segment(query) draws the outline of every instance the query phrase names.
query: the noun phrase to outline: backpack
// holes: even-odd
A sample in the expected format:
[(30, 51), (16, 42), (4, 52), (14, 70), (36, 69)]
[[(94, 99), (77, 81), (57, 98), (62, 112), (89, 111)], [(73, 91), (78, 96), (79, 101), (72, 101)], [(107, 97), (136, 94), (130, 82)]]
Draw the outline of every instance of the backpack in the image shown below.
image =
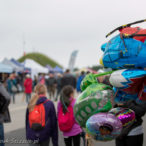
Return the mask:
[(29, 122), (30, 128), (31, 128), (35, 131), (39, 131), (43, 129), (47, 123), (45, 120), (45, 113), (46, 115), (45, 110), (44, 104), (48, 101), (50, 100), (46, 100), (46, 101), (38, 105), (35, 105), (34, 109), (32, 110), (34, 111), (29, 112)]
[(0, 84), (0, 113), (3, 113), (7, 110), (10, 103), (10, 98), (11, 98), (9, 94), (1, 82)]
[(72, 108), (71, 103), (67, 108), (67, 112), (65, 113), (63, 113), (63, 106), (61, 106), (61, 107), (58, 114), (58, 119), (59, 129), (64, 132), (67, 132), (71, 130), (75, 122), (74, 118), (73, 107)]

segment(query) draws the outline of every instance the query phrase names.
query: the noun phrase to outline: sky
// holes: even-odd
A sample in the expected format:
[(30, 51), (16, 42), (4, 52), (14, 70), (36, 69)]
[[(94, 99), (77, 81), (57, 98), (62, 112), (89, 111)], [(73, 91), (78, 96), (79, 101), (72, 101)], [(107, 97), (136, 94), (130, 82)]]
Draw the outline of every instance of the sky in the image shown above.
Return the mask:
[[(146, 11), (145, 9), (146, 1), (144, 0), (81, 0), (0, 0), (0, 61), (6, 57), (9, 59), (13, 57), (13, 58), (17, 59), (22, 56), (24, 51), (27, 53), (35, 51), (36, 52), (41, 52), (55, 60), (65, 67), (67, 67), (69, 61), (70, 55), (73, 50), (77, 50), (79, 51), (76, 62), (76, 67), (83, 67), (95, 65), (99, 64), (99, 59), (103, 54), (100, 49), (100, 46), (108, 40), (104, 37), (108, 32), (121, 25), (125, 24), (146, 18)], [(146, 27), (146, 23), (138, 25), (142, 27)]]

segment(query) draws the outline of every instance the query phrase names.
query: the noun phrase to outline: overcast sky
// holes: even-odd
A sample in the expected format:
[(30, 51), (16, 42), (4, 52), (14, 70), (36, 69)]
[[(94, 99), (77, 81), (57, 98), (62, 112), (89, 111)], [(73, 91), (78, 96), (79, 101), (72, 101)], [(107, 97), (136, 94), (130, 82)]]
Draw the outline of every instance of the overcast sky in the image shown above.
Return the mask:
[[(26, 42), (25, 47), (25, 53), (36, 51), (41, 52), (56, 60), (65, 67), (67, 67), (70, 55), (73, 50), (80, 50), (76, 61), (76, 66), (79, 67), (90, 66), (94, 65), (99, 64), (99, 59), (102, 55), (102, 52), (100, 50), (100, 46), (106, 41), (105, 36), (111, 30), (120, 25), (138, 20), (145, 19), (146, 17), (146, 0), (0, 0), (0, 61), (5, 57), (9, 58), (13, 57), (17, 59), (23, 54), (23, 39)], [(139, 25), (146, 28), (146, 23)]]

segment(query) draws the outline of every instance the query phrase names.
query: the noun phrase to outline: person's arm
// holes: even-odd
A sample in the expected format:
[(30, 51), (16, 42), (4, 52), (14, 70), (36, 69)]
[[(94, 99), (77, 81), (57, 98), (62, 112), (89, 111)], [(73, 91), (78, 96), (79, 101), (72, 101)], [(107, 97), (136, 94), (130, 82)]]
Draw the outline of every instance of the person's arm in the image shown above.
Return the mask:
[(64, 86), (64, 77), (62, 77), (60, 82), (61, 88), (61, 90)]
[(53, 103), (52, 102), (51, 109), (51, 115), (52, 129), (52, 140), (53, 146), (58, 146), (58, 127), (56, 113), (55, 108)]
[(76, 86), (77, 82), (75, 77), (73, 77), (73, 86), (75, 90), (76, 88)]
[(80, 76), (77, 80), (76, 89), (79, 93), (80, 90), (80, 86), (81, 82), (80, 81)]

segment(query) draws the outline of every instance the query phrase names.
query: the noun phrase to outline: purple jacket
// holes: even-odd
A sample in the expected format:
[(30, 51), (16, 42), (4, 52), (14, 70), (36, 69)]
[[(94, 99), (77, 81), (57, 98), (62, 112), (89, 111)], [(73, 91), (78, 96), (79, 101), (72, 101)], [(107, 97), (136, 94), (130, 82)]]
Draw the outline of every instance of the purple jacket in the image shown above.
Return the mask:
[(37, 105), (41, 103), (43, 103), (44, 103), (45, 110), (46, 114), (45, 117), (46, 123), (46, 127), (42, 130), (38, 132), (35, 131), (30, 128), (29, 121), (28, 119), (29, 115), (28, 109), (27, 108), (26, 117), (26, 136), (27, 140), (39, 140), (39, 142), (42, 142), (48, 140), (49, 138), (53, 138), (52, 139), (53, 146), (58, 146), (58, 129), (56, 113), (54, 105), (52, 101), (49, 101), (45, 103), (44, 102), (48, 99), (46, 97), (42, 96), (42, 98), (41, 96), (37, 102)]
[[(78, 124), (79, 123), (75, 122), (71, 130), (67, 132), (63, 132), (63, 136), (66, 137), (74, 136), (79, 134), (83, 131), (82, 130)], [(60, 101), (59, 101), (57, 109), (57, 114), (61, 108), (62, 105)], [(73, 107), (74, 107), (75, 101), (77, 100), (74, 99), (71, 104), (72, 106)]]

